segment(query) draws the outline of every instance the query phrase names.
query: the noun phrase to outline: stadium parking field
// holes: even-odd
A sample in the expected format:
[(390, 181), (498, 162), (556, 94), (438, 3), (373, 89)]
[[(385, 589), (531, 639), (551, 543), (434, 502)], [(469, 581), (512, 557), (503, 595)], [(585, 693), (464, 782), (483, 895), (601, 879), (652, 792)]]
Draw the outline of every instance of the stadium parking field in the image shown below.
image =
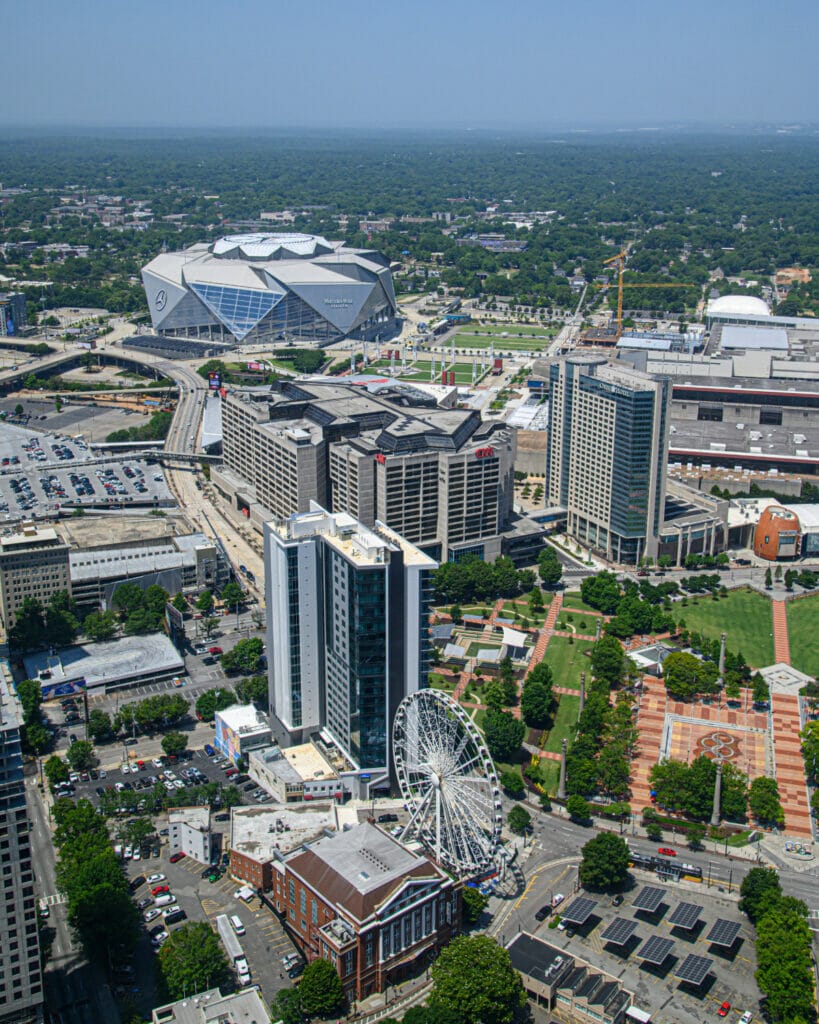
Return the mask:
[(506, 334), (512, 338), (518, 335), (545, 338), (551, 338), (558, 333), (559, 328), (552, 326), (526, 325), (516, 324), (494, 324), (486, 325), (474, 322), (463, 329), (465, 333), (474, 333), (496, 335)]
[(548, 644), (544, 660), (553, 673), (553, 686), (580, 691), (580, 675), (583, 671), (587, 672), (587, 681), (591, 682), (591, 659), (585, 654), (594, 645), (588, 641), (576, 641), (572, 644), (568, 637), (553, 636)]
[(688, 600), (688, 605), (684, 607), (677, 601), (674, 605), (674, 613), (678, 619), (684, 620), (686, 628), (711, 639), (719, 639), (721, 632), (726, 631), (728, 649), (736, 653), (740, 651), (750, 667), (759, 668), (770, 665), (774, 662), (773, 625), (770, 599), (754, 591), (740, 589), (732, 591), (725, 597), (715, 601), (708, 595)]
[(814, 676), (819, 675), (819, 631), (817, 627), (819, 612), (819, 594), (786, 603), (791, 662), (797, 669)]
[(463, 332), (459, 332), (455, 337), (457, 347), (477, 349), (488, 348), (494, 345), (496, 352), (519, 351), (537, 351), (547, 346), (551, 339), (546, 336), (517, 337), (513, 335), (507, 337), (479, 335)]

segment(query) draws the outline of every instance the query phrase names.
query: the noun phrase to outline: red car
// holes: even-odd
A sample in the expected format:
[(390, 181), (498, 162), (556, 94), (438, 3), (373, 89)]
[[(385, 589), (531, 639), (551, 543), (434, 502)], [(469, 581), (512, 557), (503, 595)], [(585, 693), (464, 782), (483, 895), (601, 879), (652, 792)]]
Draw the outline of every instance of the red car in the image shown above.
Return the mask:
[(674, 849), (666, 847), (658, 848), (658, 853), (665, 856), (672, 857), (676, 857), (676, 852)]
[(160, 895), (169, 893), (170, 889), (168, 885), (164, 884), (160, 884), (152, 888), (151, 892), (154, 897)]
[(718, 1010), (718, 1016), (722, 1017), (726, 1017), (730, 1011), (731, 1005), (728, 1001), (724, 1001), (720, 1006)]
[(170, 863), (176, 863), (185, 857), (187, 855), (181, 851), (171, 855), (169, 859)]
[(219, 645), (215, 645), (208, 648), (208, 653), (215, 656), (223, 654), (223, 649)]

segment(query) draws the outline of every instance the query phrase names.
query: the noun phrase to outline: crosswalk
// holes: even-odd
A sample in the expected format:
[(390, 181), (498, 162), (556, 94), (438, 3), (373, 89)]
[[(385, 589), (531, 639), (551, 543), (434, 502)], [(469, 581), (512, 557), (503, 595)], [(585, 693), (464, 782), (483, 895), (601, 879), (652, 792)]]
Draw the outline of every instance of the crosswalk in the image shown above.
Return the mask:
[(67, 902), (66, 895), (60, 893), (46, 895), (40, 898), (40, 905), (52, 906), (64, 904)]

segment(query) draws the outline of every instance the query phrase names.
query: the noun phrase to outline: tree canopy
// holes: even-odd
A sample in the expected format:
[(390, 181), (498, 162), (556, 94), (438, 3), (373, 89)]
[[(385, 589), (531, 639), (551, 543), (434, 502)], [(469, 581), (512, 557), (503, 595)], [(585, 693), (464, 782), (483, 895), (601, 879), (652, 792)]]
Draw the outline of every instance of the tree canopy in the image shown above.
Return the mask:
[(176, 1000), (190, 994), (227, 984), (230, 974), (227, 959), (217, 936), (209, 925), (201, 922), (188, 922), (173, 930), (159, 951), (158, 960), (162, 979), (170, 998)]
[(580, 883), (584, 888), (594, 891), (606, 890), (621, 885), (627, 878), (629, 862), (629, 851), (626, 842), (619, 836), (610, 832), (601, 832), (582, 847), (582, 859), (579, 870)]
[(524, 738), (526, 730), (524, 723), (507, 712), (489, 708), (484, 719), (484, 732), (488, 750), (495, 761), (509, 762), (519, 750)]
[(344, 992), (340, 977), (331, 963), (326, 959), (318, 958), (306, 966), (299, 987), (302, 1011), (307, 1017), (327, 1017), (338, 1012), (344, 1001)]
[(453, 1013), (462, 1024), (511, 1024), (515, 1014), (525, 1004), (525, 994), (519, 974), (513, 969), (508, 951), (486, 935), (459, 936), (442, 950), (432, 968), (433, 987), (428, 1003), (431, 1011)]

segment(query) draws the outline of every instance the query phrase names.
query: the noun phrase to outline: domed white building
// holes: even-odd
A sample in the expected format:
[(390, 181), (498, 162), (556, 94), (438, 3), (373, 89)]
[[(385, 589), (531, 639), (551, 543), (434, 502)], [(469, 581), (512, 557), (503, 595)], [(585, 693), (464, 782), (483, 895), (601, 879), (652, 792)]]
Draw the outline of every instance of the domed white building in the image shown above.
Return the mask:
[(364, 340), (390, 337), (396, 329), (396, 301), (387, 259), (376, 250), (346, 248), (343, 242), (329, 241), (320, 236), (287, 232), (242, 234), (223, 237), (210, 244), (201, 243), (179, 252), (159, 254), (141, 272), (154, 328), (159, 335), (235, 342), (307, 341), (322, 345), (348, 337)]
[(724, 317), (737, 316), (768, 317), (772, 314), (770, 308), (762, 299), (753, 296), (743, 295), (725, 295), (708, 303), (706, 316), (720, 315)]

